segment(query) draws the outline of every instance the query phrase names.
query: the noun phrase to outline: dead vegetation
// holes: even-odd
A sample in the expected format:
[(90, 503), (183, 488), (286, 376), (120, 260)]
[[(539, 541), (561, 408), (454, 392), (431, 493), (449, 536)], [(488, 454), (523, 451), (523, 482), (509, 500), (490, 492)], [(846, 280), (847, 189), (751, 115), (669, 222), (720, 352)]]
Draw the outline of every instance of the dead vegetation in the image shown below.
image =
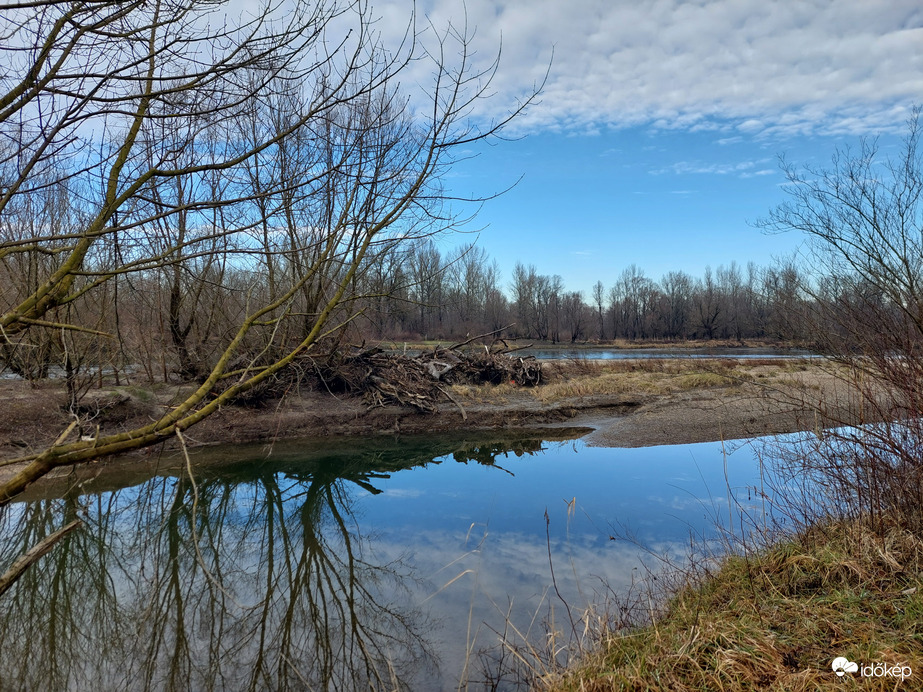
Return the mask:
[(470, 342), (448, 346), (437, 346), (413, 356), (379, 348), (355, 347), (337, 352), (322, 360), (302, 359), (259, 388), (236, 400), (239, 405), (258, 406), (278, 399), (301, 388), (361, 398), (369, 408), (393, 405), (413, 408), (420, 412), (434, 413), (442, 402), (450, 401), (460, 406), (450, 389), (455, 386), (507, 385), (515, 387), (535, 387), (543, 382), (542, 364), (533, 356), (518, 356), (519, 348), (511, 348), (501, 339), (490, 345), (466, 348)]
[[(621, 690), (831, 690), (845, 687), (878, 690), (918, 688), (923, 647), (920, 619), (923, 609), (923, 541), (897, 524), (884, 533), (861, 522), (835, 522), (810, 528), (798, 536), (765, 550), (726, 558), (719, 570), (691, 576), (653, 620), (640, 607), (632, 610), (645, 626), (612, 626), (602, 633), (596, 649), (570, 668), (536, 665), (536, 689), (590, 692)], [(832, 660), (843, 655), (863, 666), (877, 664), (913, 673), (903, 680), (895, 675), (875, 677), (856, 672), (839, 678), (831, 668)]]
[(477, 350), (464, 351), (459, 347), (436, 348), (413, 356), (387, 352), (378, 348), (356, 351), (329, 361), (319, 368), (319, 376), (324, 386), (335, 392), (346, 392), (355, 396), (361, 396), (370, 407), (392, 405), (409, 406), (423, 412), (435, 412), (441, 399), (457, 402), (447, 387), (453, 385), (511, 384), (515, 386), (534, 387), (542, 382), (542, 366), (533, 356), (517, 357), (504, 344)]
[(545, 404), (567, 398), (613, 394), (636, 394), (665, 395), (697, 389), (721, 387), (730, 388), (739, 386), (753, 380), (757, 372), (770, 371), (769, 380), (776, 376), (779, 361), (770, 361), (773, 365), (753, 364), (748, 360), (726, 359), (640, 359), (615, 361), (588, 361), (582, 360), (564, 361), (548, 366), (546, 385), (533, 391), (533, 395)]

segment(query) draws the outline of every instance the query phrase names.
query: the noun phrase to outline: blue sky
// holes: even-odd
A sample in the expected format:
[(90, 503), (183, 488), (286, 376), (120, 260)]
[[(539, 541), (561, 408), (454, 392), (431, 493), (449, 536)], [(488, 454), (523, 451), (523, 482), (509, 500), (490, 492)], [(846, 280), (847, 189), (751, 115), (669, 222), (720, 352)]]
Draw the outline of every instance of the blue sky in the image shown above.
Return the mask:
[[(633, 263), (657, 280), (666, 272), (677, 268), (699, 276), (707, 266), (754, 261), (761, 265), (796, 251), (802, 239), (794, 234), (766, 236), (754, 224), (784, 197), (778, 154), (786, 152), (800, 160), (824, 161), (841, 139), (828, 137), (774, 144), (748, 141), (719, 146), (713, 133), (656, 132), (638, 127), (591, 135), (533, 134), (526, 139), (492, 148), (460, 167), (449, 184), (461, 194), (484, 195), (522, 178), (514, 188), (485, 204), (471, 227), (480, 230), (476, 241), (497, 259), (507, 276), (516, 261), (535, 265), (541, 273), (561, 275), (570, 289), (583, 290), (589, 297), (589, 287), (599, 279), (608, 287), (623, 268)], [(444, 244), (457, 242), (459, 238), (446, 238)]]
[[(478, 156), (455, 167), (446, 185), (459, 195), (486, 195), (523, 180), (501, 198), (487, 202), (471, 228), (482, 228), (477, 241), (500, 264), (507, 280), (516, 261), (535, 265), (541, 273), (561, 275), (569, 288), (587, 291), (599, 279), (609, 287), (623, 268), (634, 262), (655, 280), (672, 268), (700, 275), (706, 265), (764, 263), (798, 250), (801, 239), (793, 235), (766, 236), (751, 224), (784, 199), (784, 178), (778, 167), (779, 154), (799, 163), (825, 164), (837, 147), (858, 143), (860, 137), (879, 135), (883, 152), (894, 151), (913, 104), (923, 103), (923, 6), (916, 0), (506, 0), (422, 0), (416, 6), (437, 28), (449, 21), (477, 28), (471, 46), (486, 64), (502, 41), (501, 63), (491, 89), (496, 94), (475, 116), (498, 116), (552, 66), (540, 99), (514, 126), (512, 133), (523, 138), (477, 149)], [(407, 5), (394, 0), (376, 6), (384, 34), (404, 25)], [(444, 239), (446, 248), (473, 239), (463, 236)]]

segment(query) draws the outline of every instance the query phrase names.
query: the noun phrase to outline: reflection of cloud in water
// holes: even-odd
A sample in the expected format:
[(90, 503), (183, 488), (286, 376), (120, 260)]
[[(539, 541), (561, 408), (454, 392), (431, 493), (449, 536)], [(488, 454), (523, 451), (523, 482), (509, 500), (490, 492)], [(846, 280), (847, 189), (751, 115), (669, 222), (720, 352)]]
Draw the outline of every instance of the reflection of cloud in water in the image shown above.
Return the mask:
[(547, 543), (522, 532), (494, 532), (482, 525), (472, 529), (466, 545), (464, 533), (447, 540), (446, 534), (437, 530), (420, 529), (409, 547), (403, 534), (393, 536), (386, 532), (376, 541), (375, 552), (382, 559), (393, 559), (412, 551), (411, 562), (424, 584), (418, 591), (432, 616), (444, 624), (439, 638), (442, 642), (443, 673), (449, 678), (463, 666), (467, 650), (478, 650), (498, 643), (496, 632), (503, 632), (506, 616), (521, 633), (537, 635), (552, 608), (559, 625), (567, 620), (564, 603), (558, 597), (555, 586), (572, 612), (578, 613), (591, 605), (600, 605), (610, 591), (624, 592), (649, 571), (657, 572), (661, 566), (658, 556), (677, 564), (683, 562), (689, 547), (688, 541), (662, 542), (643, 547), (624, 541), (583, 532), (571, 535), (568, 541), (553, 537), (551, 554), (555, 578), (552, 582)]
[(422, 496), (423, 492), (422, 490), (403, 488), (391, 488), (383, 491), (380, 496), (384, 499), (395, 498), (416, 498)]
[[(517, 441), (515, 450), (543, 448), (542, 455), (496, 456), (508, 474), (486, 464), (460, 464), (443, 456), (443, 463), (401, 469), (407, 440), (387, 446), (376, 440), (371, 462), (347, 455), (290, 461), (282, 468), (246, 466), (198, 482), (199, 545), (211, 570), (223, 582), (221, 591), (199, 570), (191, 553), (189, 484), (175, 479), (157, 479), (106, 497), (82, 542), (99, 533), (96, 566), (109, 556), (107, 589), (96, 601), (118, 605), (119, 612), (106, 623), (166, 602), (161, 593), (181, 595), (184, 611), (179, 631), (195, 622), (196, 613), (222, 612), (221, 647), (228, 647), (238, 634), (256, 632), (254, 620), (265, 612), (270, 626), (288, 637), (269, 637), (267, 651), (274, 657), (277, 641), (301, 641), (301, 647), (335, 644), (345, 652), (342, 623), (352, 621), (350, 613), (333, 612), (331, 639), (325, 644), (310, 620), (312, 602), (359, 609), (370, 629), (443, 640), (437, 647), (444, 662), (440, 682), (419, 689), (454, 688), (468, 651), (493, 645), (507, 615), (522, 634), (542, 635), (541, 624), (553, 607), (556, 624), (569, 623), (565, 610), (580, 611), (614, 591), (621, 593), (649, 570), (659, 571), (661, 560), (682, 563), (693, 535), (698, 538), (716, 516), (728, 517), (726, 484), (730, 482), (737, 498), (747, 498), (747, 489), (727, 480), (716, 445), (694, 446), (704, 463), (688, 460), (691, 447), (614, 450)], [(243, 673), (257, 644), (241, 638), (221, 675)], [(115, 638), (123, 642), (148, 641), (155, 633), (141, 615), (124, 621), (128, 635)], [(81, 551), (59, 552), (62, 573), (82, 581), (94, 573), (77, 560)], [(467, 459), (498, 455), (505, 446), (466, 443)], [(55, 576), (48, 559), (33, 574), (40, 595)], [(88, 629), (82, 610), (71, 617), (73, 628), (54, 640)], [(419, 604), (444, 624), (440, 631), (433, 630), (416, 610)], [(94, 657), (75, 651), (67, 660), (90, 666)], [(103, 639), (80, 635), (81, 646), (93, 651)], [(14, 524), (25, 518), (25, 504), (5, 515)], [(427, 446), (418, 443), (413, 459), (434, 457)], [(19, 606), (27, 611), (37, 599), (23, 591)], [(241, 614), (226, 596), (246, 606), (267, 605)], [(296, 623), (287, 616), (290, 601), (302, 615)], [(112, 659), (127, 661), (140, 653), (133, 650)], [(194, 628), (183, 634), (195, 642), (202, 632)], [(28, 617), (11, 614), (10, 622), (29, 623)], [(547, 529), (557, 588), (553, 589)], [(636, 535), (646, 549), (622, 538)], [(36, 504), (35, 526), (45, 524)], [(93, 600), (81, 583), (79, 592), (84, 600)], [(212, 644), (198, 644), (194, 659)], [(349, 669), (341, 677), (355, 683)], [(758, 511), (757, 503), (741, 505)]]

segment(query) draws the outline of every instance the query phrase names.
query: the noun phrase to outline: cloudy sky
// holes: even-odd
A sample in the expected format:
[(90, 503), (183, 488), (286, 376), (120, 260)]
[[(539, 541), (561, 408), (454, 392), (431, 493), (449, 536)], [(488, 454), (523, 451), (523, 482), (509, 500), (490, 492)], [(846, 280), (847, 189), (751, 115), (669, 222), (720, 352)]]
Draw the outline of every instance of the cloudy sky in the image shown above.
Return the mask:
[[(450, 21), (477, 30), (471, 46), (482, 61), (493, 55), (502, 41), (501, 66), (492, 86), (497, 95), (487, 108), (498, 114), (551, 68), (539, 101), (516, 124), (517, 140), (478, 150), (478, 157), (457, 167), (448, 183), (457, 194), (485, 195), (522, 179), (513, 190), (485, 205), (472, 229), (483, 226), (478, 242), (500, 262), (507, 278), (516, 260), (535, 265), (542, 273), (562, 275), (569, 287), (585, 290), (598, 279), (609, 285), (622, 269), (633, 262), (654, 278), (673, 268), (700, 274), (706, 265), (768, 261), (798, 248), (796, 236), (765, 236), (751, 224), (785, 198), (778, 157), (811, 164), (828, 162), (836, 147), (857, 143), (860, 137), (879, 135), (882, 152), (894, 151), (913, 103), (923, 103), (923, 7), (918, 0), (471, 0), (421, 0), (416, 9), (438, 28)], [(406, 3), (395, 0), (374, 5), (385, 28), (406, 18)]]

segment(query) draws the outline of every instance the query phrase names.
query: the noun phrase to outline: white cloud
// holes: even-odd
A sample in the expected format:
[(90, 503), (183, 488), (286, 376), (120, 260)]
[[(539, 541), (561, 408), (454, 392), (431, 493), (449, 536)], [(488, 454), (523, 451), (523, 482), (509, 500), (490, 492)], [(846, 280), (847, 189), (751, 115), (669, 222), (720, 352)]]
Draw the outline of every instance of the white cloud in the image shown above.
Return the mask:
[(757, 177), (769, 175), (774, 175), (780, 172), (776, 169), (762, 169), (755, 171), (742, 173), (740, 177), (744, 178)]
[(774, 173), (774, 169), (766, 169), (752, 170), (759, 166), (767, 163), (772, 160), (767, 158), (756, 161), (744, 161), (733, 163), (724, 163), (693, 161), (679, 161), (665, 168), (653, 170), (651, 174), (658, 175), (670, 173), (678, 175), (695, 174), (728, 175), (735, 175), (741, 177), (750, 177)]
[[(666, 129), (717, 130), (730, 142), (738, 132), (750, 135), (853, 134), (902, 127), (910, 105), (923, 94), (923, 9), (918, 0), (800, 0), (467, 0), (468, 26), (478, 28), (473, 46), (482, 61), (493, 55), (502, 35), (501, 67), (491, 90), (502, 96), (520, 94), (543, 76), (553, 51), (554, 61), (540, 102), (519, 121), (520, 130), (592, 131), (605, 126), (621, 127), (640, 124)], [(439, 28), (451, 18), (461, 23), (463, 0), (425, 0), (417, 5)], [(375, 6), (387, 21), (396, 14), (397, 0)], [(501, 99), (493, 99), (488, 107), (500, 113)]]

